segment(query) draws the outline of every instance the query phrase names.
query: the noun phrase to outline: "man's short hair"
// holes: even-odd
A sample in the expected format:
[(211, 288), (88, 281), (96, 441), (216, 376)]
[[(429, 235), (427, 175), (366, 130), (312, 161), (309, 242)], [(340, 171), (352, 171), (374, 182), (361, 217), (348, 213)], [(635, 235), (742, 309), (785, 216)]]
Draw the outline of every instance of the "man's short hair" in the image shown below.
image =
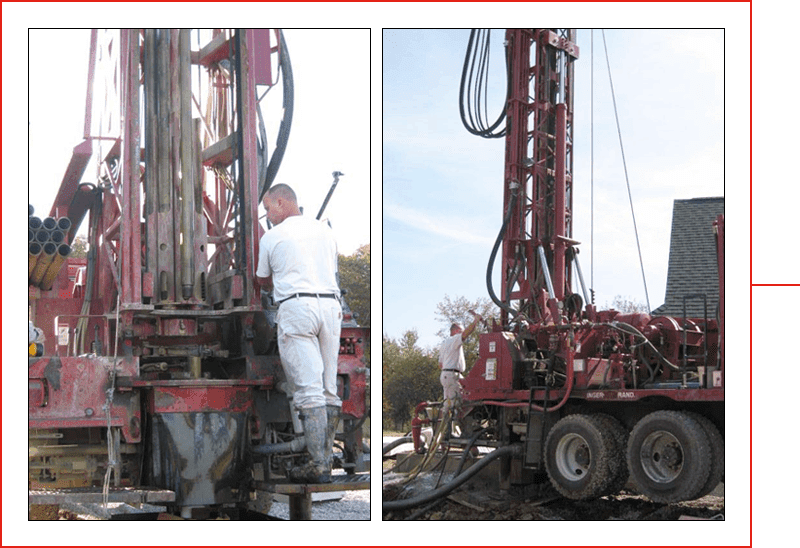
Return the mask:
[(458, 323), (453, 323), (450, 328), (451, 332), (453, 330), (458, 330), (462, 329), (461, 325)]
[(278, 184), (271, 187), (267, 192), (270, 196), (275, 197), (279, 197), (285, 200), (288, 200), (294, 203), (297, 203), (297, 199), (296, 194), (291, 187), (285, 184)]

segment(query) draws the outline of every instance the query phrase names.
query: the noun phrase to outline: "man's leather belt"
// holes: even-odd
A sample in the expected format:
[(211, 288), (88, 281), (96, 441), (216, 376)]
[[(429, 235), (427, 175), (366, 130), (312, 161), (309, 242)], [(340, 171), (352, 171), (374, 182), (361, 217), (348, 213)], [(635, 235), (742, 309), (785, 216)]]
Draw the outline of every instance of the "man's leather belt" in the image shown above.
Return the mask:
[(460, 372), (460, 370), (456, 369), (444, 369), (441, 371), (449, 371), (456, 372)]
[(296, 298), (304, 297), (327, 298), (331, 298), (335, 299), (337, 298), (336, 294), (300, 293), (296, 293), (280, 301), (279, 300), (279, 305), (289, 300)]

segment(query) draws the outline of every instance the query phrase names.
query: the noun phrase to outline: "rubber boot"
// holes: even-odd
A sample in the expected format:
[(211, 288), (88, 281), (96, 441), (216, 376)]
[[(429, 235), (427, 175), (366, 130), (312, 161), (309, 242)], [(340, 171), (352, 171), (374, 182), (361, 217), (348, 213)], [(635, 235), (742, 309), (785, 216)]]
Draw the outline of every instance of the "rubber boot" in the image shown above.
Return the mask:
[(310, 461), (303, 465), (290, 470), (290, 480), (295, 483), (330, 483), (330, 474), (325, 465), (325, 449), (327, 420), (326, 409), (323, 405), (319, 407), (302, 409), (302, 418), (306, 448), (310, 457)]
[(331, 472), (333, 461), (332, 452), (336, 434), (340, 420), (341, 414), (341, 407), (329, 405), (326, 407), (327, 413), (327, 424), (326, 433), (325, 454), (324, 452), (327, 473), (330, 474)]

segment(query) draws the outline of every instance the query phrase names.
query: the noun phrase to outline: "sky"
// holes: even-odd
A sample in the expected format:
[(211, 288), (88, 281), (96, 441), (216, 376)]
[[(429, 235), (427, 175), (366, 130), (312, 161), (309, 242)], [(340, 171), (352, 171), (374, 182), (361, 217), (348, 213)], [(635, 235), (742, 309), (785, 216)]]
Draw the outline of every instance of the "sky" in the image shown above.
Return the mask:
[[(459, 82), (470, 30), (384, 30), (384, 110), (383, 143), (384, 162), (383, 227), (384, 249), (384, 333), (395, 339), (408, 329), (417, 329), (421, 346), (437, 345), (436, 305), (447, 295), (475, 299), (488, 297), (485, 281), (487, 263), (502, 220), (504, 139), (483, 139), (469, 134), (460, 121), (458, 106)], [(651, 309), (664, 304), (673, 200), (724, 195), (724, 30), (606, 30), (605, 34)], [(581, 57), (575, 62), (573, 238), (581, 242), (580, 262), (588, 285), (592, 281), (598, 306), (610, 305), (617, 295), (644, 304), (647, 300), (639, 262), (601, 32), (581, 28), (576, 35)], [(488, 115), (493, 121), (502, 107), (505, 81), (502, 53), (503, 29), (492, 31), (491, 76)], [(591, 130), (592, 64), (594, 68), (594, 262), (591, 247)], [(496, 267), (494, 279), (498, 288), (499, 271)]]
[[(361, 245), (370, 243), (370, 215), (353, 213), (369, 211), (370, 195), (370, 151), (369, 72), (363, 69), (369, 65), (369, 48), (370, 34), (368, 30), (303, 30), (287, 29), (284, 34), (292, 63), (295, 87), (295, 108), (288, 146), (274, 184), (284, 183), (294, 187), (300, 203), (311, 215), (316, 215), (333, 181), (332, 172), (337, 171), (344, 173), (324, 213), (332, 224), (341, 253), (350, 255)], [(38, 216), (43, 217), (48, 215), (73, 149), (83, 138), (90, 36), (89, 29), (38, 29), (30, 31), (30, 63), (39, 69), (29, 72), (31, 101), (37, 107), (30, 109), (29, 142), (32, 153), (28, 158), (30, 175), (29, 200)], [(282, 108), (282, 80), (262, 101), (269, 148), (274, 149)], [(82, 181), (94, 182), (97, 170), (94, 158), (87, 168)], [(197, 50), (195, 35), (191, 35), (192, 47)], [(339, 54), (342, 49), (351, 52), (347, 57)]]

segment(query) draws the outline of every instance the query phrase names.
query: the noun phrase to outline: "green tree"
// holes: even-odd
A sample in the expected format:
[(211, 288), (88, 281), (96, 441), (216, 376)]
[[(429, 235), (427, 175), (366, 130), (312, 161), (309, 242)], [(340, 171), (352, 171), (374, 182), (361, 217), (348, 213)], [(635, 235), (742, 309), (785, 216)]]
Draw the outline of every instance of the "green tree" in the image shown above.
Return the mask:
[(71, 244), (72, 251), (69, 256), (71, 258), (86, 258), (88, 249), (88, 243), (86, 237), (80, 235), (76, 235)]
[(369, 326), (371, 321), (370, 312), (370, 244), (360, 246), (351, 256), (339, 255), (338, 262), (341, 290), (346, 291), (345, 300), (355, 314), (355, 318), (359, 325)]
[(439, 370), (435, 353), (417, 346), (418, 334), (414, 329), (405, 332), (398, 342), (384, 335), (383, 340), (383, 394), (384, 428), (393, 428), (401, 431), (410, 420), (413, 410), (420, 401), (435, 401), (441, 397), (441, 386), (439, 382)]
[[(492, 326), (492, 320), (497, 318), (499, 322), (499, 309), (489, 298), (482, 298), (472, 301), (462, 296), (456, 296), (453, 300), (447, 295), (437, 304), (436, 319), (442, 324), (442, 328), (436, 334), (444, 339), (450, 336), (450, 326), (454, 323), (459, 323), (464, 329), (473, 321), (473, 317), (468, 310), (473, 310), (482, 316), (488, 325)], [(478, 351), (479, 333), (487, 332), (486, 325), (479, 322), (474, 332), (463, 344), (467, 372), (471, 369), (478, 357)]]

